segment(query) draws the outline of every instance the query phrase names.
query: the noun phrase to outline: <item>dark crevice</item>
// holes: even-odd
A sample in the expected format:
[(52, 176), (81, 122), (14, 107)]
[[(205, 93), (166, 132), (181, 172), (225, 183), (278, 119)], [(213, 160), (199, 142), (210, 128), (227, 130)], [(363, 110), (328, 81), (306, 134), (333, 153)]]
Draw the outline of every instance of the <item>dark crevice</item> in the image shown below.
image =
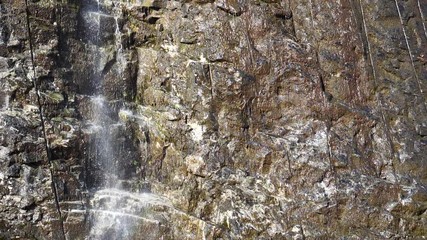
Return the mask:
[(319, 75), (319, 79), (320, 87), (323, 93), (325, 93), (326, 90), (324, 82), (323, 77), (320, 73)]
[(146, 20), (147, 23), (152, 24), (156, 24), (156, 23), (160, 18), (160, 17), (149, 15)]
[(22, 164), (28, 166), (32, 168), (37, 168), (43, 165), (44, 163), (40, 161), (38, 162), (25, 162)]
[(192, 174), (195, 176), (201, 178), (206, 178), (206, 176), (195, 173)]
[(326, 91), (326, 87), (323, 75), (324, 74), (320, 64), (320, 60), (318, 50), (315, 51), (316, 61), (317, 62), (320, 72), (318, 75), (319, 79), (319, 86), (325, 99), (329, 102), (331, 102), (333, 99), (333, 95)]
[(38, 206), (34, 203), (31, 203), (31, 204), (22, 208), (22, 209), (28, 211), (33, 210)]
[[(171, 145), (165, 145), (164, 147), (163, 145), (162, 154), (159, 160), (159, 164), (158, 169), (157, 169), (159, 173), (160, 173), (161, 169), (162, 171), (164, 159), (166, 158), (166, 152), (168, 148)], [(158, 176), (162, 176), (162, 174), (158, 174), (160, 175)]]
[(277, 18), (284, 20), (288, 20), (292, 19), (293, 15), (292, 11), (285, 11), (283, 12), (277, 12), (273, 15)]
[(111, 69), (117, 61), (116, 62), (116, 58), (111, 59), (113, 60), (108, 61), (102, 71), (102, 76), (105, 76)]

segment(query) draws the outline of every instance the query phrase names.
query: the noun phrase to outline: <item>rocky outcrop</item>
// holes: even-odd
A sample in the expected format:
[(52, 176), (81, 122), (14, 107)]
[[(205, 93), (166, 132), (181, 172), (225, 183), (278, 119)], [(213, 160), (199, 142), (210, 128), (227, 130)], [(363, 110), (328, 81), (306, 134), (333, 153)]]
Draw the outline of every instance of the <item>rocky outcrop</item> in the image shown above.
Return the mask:
[[(376, 1), (354, 0), (330, 1), (252, 1), (230, 0), (208, 1), (71, 1), (60, 3), (45, 1), (23, 1), (2, 0), (1, 4), (0, 29), (0, 238), (77, 239), (123, 236), (132, 239), (319, 239), (380, 239), (421, 238), (427, 235), (427, 173), (424, 159), (427, 154), (426, 63), (426, 26), (427, 4), (422, 1)], [(106, 193), (106, 182), (119, 182), (124, 190)], [(114, 231), (115, 220), (130, 223), (122, 232)], [(116, 169), (115, 179), (107, 174), (110, 168)], [(111, 212), (112, 205), (120, 214)], [(100, 221), (110, 216), (112, 221)]]

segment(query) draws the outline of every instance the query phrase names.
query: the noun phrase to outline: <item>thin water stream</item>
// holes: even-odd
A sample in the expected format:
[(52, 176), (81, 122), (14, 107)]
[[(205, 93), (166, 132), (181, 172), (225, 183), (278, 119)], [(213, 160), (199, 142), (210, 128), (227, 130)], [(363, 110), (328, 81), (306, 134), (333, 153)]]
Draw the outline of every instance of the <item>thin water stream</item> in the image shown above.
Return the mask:
[[(122, 99), (108, 99), (112, 97), (104, 92), (105, 81), (103, 73), (95, 73), (93, 81), (97, 86), (90, 97), (91, 119), (89, 119), (89, 128), (88, 132), (95, 136), (91, 148), (94, 152), (91, 156), (92, 165), (102, 172), (101, 178), (92, 189), (91, 197), (89, 202), (88, 217), (90, 229), (87, 239), (132, 239), (136, 229), (149, 225), (158, 225), (158, 220), (152, 220), (161, 218), (158, 211), (172, 206), (167, 200), (151, 193), (132, 192), (122, 186), (128, 176), (123, 176), (121, 165), (133, 159), (126, 159), (124, 152), (128, 152), (125, 145), (123, 134), (126, 130), (125, 124), (118, 119), (120, 108), (111, 106), (116, 102), (126, 102)], [(114, 21), (114, 39), (113, 43), (115, 54), (115, 79), (118, 83), (124, 78), (123, 73), (127, 66), (126, 51), (123, 46), (120, 22), (123, 16), (122, 5), (127, 3), (116, 2), (108, 5), (113, 7), (108, 12), (104, 10), (103, 1), (97, 0), (96, 5), (96, 11), (87, 12), (91, 26), (97, 24), (95, 44), (95, 56), (103, 56), (107, 43), (103, 43), (103, 19), (108, 18)], [(101, 72), (103, 67), (100, 62), (95, 64), (94, 72)], [(94, 174), (89, 171), (88, 175)]]

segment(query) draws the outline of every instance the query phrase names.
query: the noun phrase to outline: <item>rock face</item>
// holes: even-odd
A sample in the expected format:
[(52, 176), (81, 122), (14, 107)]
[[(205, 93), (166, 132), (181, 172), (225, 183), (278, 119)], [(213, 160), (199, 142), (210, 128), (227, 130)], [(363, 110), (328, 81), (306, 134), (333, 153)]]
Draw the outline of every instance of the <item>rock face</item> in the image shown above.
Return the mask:
[[(120, 1), (27, 1), (0, 0), (0, 239), (107, 239), (111, 238), (144, 239), (421, 239), (427, 238), (427, 95), (427, 2), (419, 0), (370, 1), (366, 0), (281, 0), (211, 0), (175, 1), (156, 0)], [(121, 190), (109, 189), (111, 182), (119, 184)]]

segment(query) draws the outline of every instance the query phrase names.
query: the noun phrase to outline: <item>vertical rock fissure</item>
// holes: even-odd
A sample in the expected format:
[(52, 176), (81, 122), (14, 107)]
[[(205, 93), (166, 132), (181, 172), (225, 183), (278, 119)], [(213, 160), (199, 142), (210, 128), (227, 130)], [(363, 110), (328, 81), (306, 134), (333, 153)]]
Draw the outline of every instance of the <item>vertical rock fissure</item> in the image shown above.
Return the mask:
[(27, 31), (30, 51), (30, 55), (32, 67), (33, 75), (31, 80), (35, 89), (38, 107), (39, 117), (41, 122), (42, 132), (44, 140), (45, 149), (47, 156), (51, 181), (51, 185), (52, 191), (54, 195), (55, 204), (59, 218), (61, 234), (63, 239), (67, 239), (65, 237), (64, 222), (63, 224), (62, 214), (59, 202), (58, 192), (56, 184), (55, 184), (53, 167), (52, 162), (52, 158), (49, 143), (47, 136), (45, 120), (43, 114), (43, 107), (41, 101), (40, 91), (37, 84), (36, 79), (36, 67), (34, 57), (34, 51), (32, 39), (30, 20), (30, 13), (29, 9), (28, 0), (25, 0), (26, 13), (26, 17)]

